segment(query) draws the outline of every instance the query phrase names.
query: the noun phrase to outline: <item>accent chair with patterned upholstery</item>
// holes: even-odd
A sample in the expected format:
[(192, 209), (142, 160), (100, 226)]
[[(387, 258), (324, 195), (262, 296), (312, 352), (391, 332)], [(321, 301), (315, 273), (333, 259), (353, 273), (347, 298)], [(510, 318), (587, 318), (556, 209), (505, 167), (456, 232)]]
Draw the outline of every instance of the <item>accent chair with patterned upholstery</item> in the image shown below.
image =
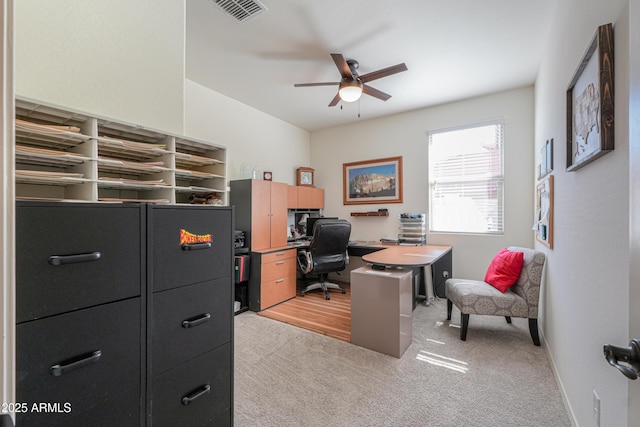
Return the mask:
[(540, 343), (538, 331), (538, 312), (540, 289), (546, 257), (543, 253), (532, 249), (517, 247), (509, 247), (508, 250), (514, 252), (523, 252), (523, 258), (521, 270), (516, 282), (503, 293), (485, 281), (451, 278), (445, 282), (445, 293), (447, 300), (447, 319), (451, 321), (452, 306), (455, 305), (461, 312), (461, 325), (460, 338), (463, 342), (466, 338), (470, 314), (504, 316), (507, 322), (511, 324), (511, 317), (528, 318), (530, 334), (534, 344), (539, 347)]

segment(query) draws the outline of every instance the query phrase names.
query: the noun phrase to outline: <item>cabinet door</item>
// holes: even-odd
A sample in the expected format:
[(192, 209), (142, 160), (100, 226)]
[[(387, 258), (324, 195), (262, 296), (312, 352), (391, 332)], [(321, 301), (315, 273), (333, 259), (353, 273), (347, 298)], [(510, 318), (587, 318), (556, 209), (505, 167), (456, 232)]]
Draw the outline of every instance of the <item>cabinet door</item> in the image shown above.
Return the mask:
[(260, 180), (251, 180), (251, 197), (252, 201), (251, 206), (251, 250), (259, 250), (271, 248), (271, 182)]
[(298, 208), (307, 209), (324, 209), (324, 190), (318, 188), (298, 186)]
[(288, 209), (294, 209), (298, 208), (298, 193), (297, 186), (295, 186), (289, 185), (287, 189), (288, 191), (288, 203), (287, 205)]
[(324, 189), (317, 188), (313, 188), (312, 195), (312, 204), (311, 208), (318, 209), (324, 209)]
[(287, 214), (288, 192), (288, 185), (284, 183), (271, 182), (271, 229), (270, 248), (286, 246), (287, 242)]

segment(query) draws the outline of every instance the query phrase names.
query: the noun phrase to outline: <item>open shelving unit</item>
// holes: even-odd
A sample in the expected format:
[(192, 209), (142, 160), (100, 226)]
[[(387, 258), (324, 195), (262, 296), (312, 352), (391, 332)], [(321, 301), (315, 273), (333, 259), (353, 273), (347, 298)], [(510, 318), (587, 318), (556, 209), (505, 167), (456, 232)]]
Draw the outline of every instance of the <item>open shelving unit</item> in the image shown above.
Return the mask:
[(16, 156), (16, 198), (23, 199), (104, 202), (146, 202), (162, 204), (181, 204), (195, 201), (217, 205), (228, 205), (226, 185), (226, 148), (203, 141), (175, 135), (24, 99), (17, 99), (15, 132)]

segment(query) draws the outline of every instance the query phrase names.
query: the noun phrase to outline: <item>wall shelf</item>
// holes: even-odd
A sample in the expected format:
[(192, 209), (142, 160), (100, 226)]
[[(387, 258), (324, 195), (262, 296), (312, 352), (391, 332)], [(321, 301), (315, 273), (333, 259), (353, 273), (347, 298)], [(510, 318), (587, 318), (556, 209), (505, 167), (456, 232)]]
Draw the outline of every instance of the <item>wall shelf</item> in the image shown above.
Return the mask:
[(369, 212), (351, 212), (351, 216), (359, 217), (363, 216), (370, 217), (388, 217), (390, 212), (386, 211), (371, 211)]

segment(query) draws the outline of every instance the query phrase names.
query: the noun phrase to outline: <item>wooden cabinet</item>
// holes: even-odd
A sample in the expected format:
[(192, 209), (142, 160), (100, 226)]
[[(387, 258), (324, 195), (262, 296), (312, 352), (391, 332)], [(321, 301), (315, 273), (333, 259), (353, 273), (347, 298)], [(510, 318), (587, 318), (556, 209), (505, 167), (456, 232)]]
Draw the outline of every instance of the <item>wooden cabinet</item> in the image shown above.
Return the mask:
[(324, 209), (324, 189), (311, 187), (299, 186), (288, 186), (288, 209)]
[(247, 179), (231, 181), (230, 204), (235, 206), (236, 220), (236, 228), (245, 232), (249, 247), (253, 251), (285, 246), (287, 242), (287, 213), (288, 193), (287, 184), (283, 183), (260, 180)]
[(249, 308), (254, 311), (260, 311), (292, 298), (296, 297), (296, 249), (275, 250), (277, 251), (256, 252), (252, 253), (251, 266), (252, 273), (249, 284)]
[(20, 199), (46, 199), (100, 202), (110, 202), (123, 199), (130, 202), (149, 202), (161, 204), (189, 203), (192, 198), (218, 205), (227, 205), (226, 182), (226, 148), (210, 143), (167, 133), (32, 101), (17, 99), (15, 129), (16, 173), (16, 196)]

